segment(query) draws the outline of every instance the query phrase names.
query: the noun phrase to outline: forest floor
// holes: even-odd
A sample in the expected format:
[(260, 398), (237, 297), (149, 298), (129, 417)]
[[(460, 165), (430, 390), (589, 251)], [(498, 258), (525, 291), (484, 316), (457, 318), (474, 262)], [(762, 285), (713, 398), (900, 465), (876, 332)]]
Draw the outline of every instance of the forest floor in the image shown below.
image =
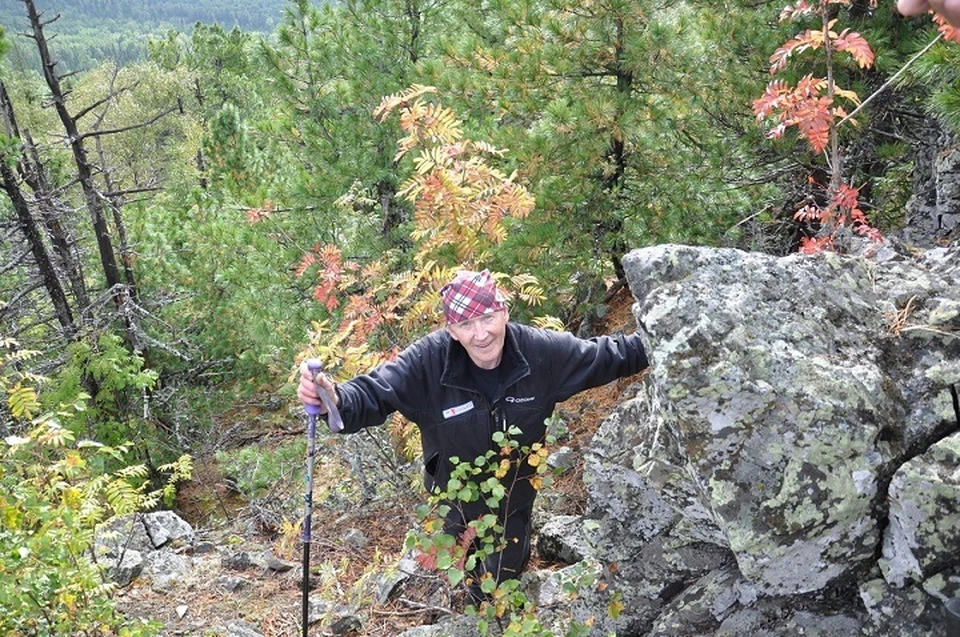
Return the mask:
[[(294, 637), (300, 634), (301, 596), (301, 572), (298, 542), (283, 534), (265, 532), (257, 522), (256, 505), (245, 501), (231, 488), (210, 457), (198, 457), (193, 481), (181, 489), (177, 512), (196, 528), (198, 536), (218, 546), (217, 552), (193, 554), (188, 576), (172, 585), (158, 587), (147, 577), (140, 577), (117, 595), (119, 607), (127, 615), (163, 623), (162, 637), (224, 635), (223, 627), (238, 620), (267, 637)], [(327, 567), (322, 590), (316, 589), (311, 597), (330, 598), (351, 590), (372, 562), (395, 563), (404, 552), (404, 541), (417, 499), (379, 499), (344, 514), (327, 515), (319, 508), (314, 510), (311, 565)], [(586, 447), (601, 422), (617, 407), (636, 376), (580, 393), (557, 407), (566, 419), (571, 434), (562, 444), (577, 450)], [(392, 602), (370, 609), (369, 617), (360, 634), (376, 637), (392, 637), (413, 626), (431, 623), (429, 612)], [(582, 514), (587, 500), (582, 478), (582, 462), (573, 469), (555, 479), (550, 487), (561, 509), (551, 509), (551, 514)], [(632, 332), (636, 326), (631, 310), (633, 298), (625, 287), (609, 301), (610, 310), (599, 327), (603, 333)], [(242, 572), (224, 567), (223, 550), (259, 555), (266, 552), (298, 564), (282, 574), (257, 565), (256, 560)], [(343, 529), (359, 529), (369, 541), (361, 548), (342, 541)], [(216, 501), (219, 515), (198, 517), (197, 501)], [(534, 550), (529, 569), (550, 568)], [(334, 634), (327, 628), (315, 623), (309, 634), (316, 636)], [(258, 431), (246, 439), (262, 444), (271, 437)], [(223, 585), (225, 578), (242, 584), (230, 592)], [(274, 431), (277, 439), (291, 435), (289, 431)], [(230, 413), (229, 420), (236, 420), (238, 413)]]

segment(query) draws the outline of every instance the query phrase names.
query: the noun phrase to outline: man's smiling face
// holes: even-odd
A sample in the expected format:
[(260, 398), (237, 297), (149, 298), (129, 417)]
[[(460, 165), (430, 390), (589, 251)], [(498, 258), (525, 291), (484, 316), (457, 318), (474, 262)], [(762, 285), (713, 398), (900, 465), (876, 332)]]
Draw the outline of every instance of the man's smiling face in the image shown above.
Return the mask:
[(474, 318), (447, 326), (452, 338), (460, 343), (467, 352), (473, 362), (482, 369), (495, 369), (501, 361), (504, 347), (507, 324), (509, 320), (509, 313), (507, 309), (502, 309), (478, 316)]

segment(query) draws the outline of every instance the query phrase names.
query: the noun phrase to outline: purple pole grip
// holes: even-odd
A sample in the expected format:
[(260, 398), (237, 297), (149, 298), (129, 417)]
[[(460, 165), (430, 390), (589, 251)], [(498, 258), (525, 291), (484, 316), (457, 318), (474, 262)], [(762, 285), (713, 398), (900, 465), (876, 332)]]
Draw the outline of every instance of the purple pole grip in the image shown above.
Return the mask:
[[(311, 373), (316, 391), (322, 402), (327, 407), (328, 415), (328, 425), (331, 432), (337, 433), (343, 429), (343, 421), (334, 401), (325, 388), (315, 381), (317, 374), (321, 372), (323, 368), (322, 362), (316, 359), (311, 359), (307, 361), (307, 368)], [(305, 404), (305, 410), (308, 415), (317, 415), (321, 413), (321, 409), (320, 405)]]

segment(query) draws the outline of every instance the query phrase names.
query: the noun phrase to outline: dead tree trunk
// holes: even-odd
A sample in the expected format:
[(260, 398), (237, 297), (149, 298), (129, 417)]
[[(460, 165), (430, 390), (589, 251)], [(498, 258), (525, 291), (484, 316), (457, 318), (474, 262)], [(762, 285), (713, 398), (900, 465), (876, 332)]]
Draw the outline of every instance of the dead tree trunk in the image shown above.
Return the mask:
[(0, 161), (0, 184), (10, 200), (16, 214), (20, 230), (26, 239), (40, 275), (54, 308), (58, 320), (68, 341), (73, 340), (77, 333), (72, 312), (61, 282), (56, 273), (56, 269), (43, 241), (42, 236), (30, 211), (29, 206), (19, 187), (16, 175), (6, 162)]
[(68, 143), (72, 152), (85, 203), (90, 216), (95, 233), (100, 259), (107, 285), (118, 307), (123, 307), (126, 295), (126, 288), (122, 283), (102, 201), (96, 189), (93, 178), (94, 170), (88, 159), (83, 136), (78, 129), (76, 119), (71, 115), (66, 106), (67, 93), (62, 89), (59, 76), (55, 70), (56, 62), (52, 59), (43, 30), (44, 26), (50, 22), (43, 22), (33, 0), (22, 0), (26, 6), (32, 30), (30, 36), (35, 41), (40, 57), (44, 78), (51, 93), (51, 97), (54, 108), (66, 133)]
[(21, 177), (31, 187), (42, 220), (45, 226), (60, 267), (66, 274), (82, 324), (89, 318), (90, 300), (83, 272), (83, 263), (74, 237), (62, 219), (68, 209), (67, 204), (59, 198), (54, 187), (50, 182), (44, 166), (29, 131), (24, 130), (21, 139), (24, 147)]
[(58, 198), (48, 179), (35, 145), (28, 131), (20, 131), (12, 101), (4, 83), (0, 80), (0, 109), (8, 136), (21, 142), (22, 148), (17, 166), (18, 177), (32, 189), (34, 201), (47, 232), (52, 247), (59, 279), (64, 272), (74, 298), (74, 307), (81, 317), (81, 323), (89, 305), (89, 298), (83, 276), (82, 262), (76, 250), (76, 244), (67, 228), (61, 221), (61, 216), (65, 206)]

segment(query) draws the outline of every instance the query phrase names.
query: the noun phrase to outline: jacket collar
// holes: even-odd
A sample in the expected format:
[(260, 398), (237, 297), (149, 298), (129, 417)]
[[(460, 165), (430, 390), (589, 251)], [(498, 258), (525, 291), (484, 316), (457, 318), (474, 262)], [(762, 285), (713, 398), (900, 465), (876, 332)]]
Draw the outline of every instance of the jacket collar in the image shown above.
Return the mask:
[[(513, 322), (508, 322), (505, 339), (503, 356), (499, 367), (503, 370), (504, 387), (508, 387), (530, 373), (529, 363), (523, 355), (518, 344), (521, 327)], [(447, 334), (448, 345), (446, 358), (440, 381), (442, 385), (477, 391), (470, 379), (469, 364), (469, 357), (462, 345)]]

